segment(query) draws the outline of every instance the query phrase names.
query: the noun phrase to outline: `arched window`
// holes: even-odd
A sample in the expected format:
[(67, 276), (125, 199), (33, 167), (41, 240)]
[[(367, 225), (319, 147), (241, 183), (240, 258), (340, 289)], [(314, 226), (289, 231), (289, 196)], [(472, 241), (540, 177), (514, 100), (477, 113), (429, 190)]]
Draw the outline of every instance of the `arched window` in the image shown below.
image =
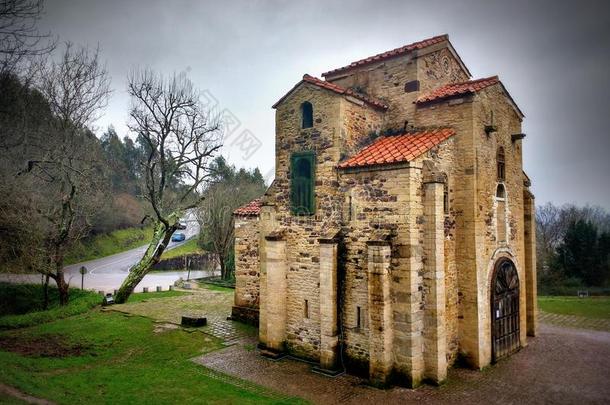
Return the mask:
[(302, 128), (309, 128), (313, 127), (313, 108), (311, 103), (306, 101), (302, 103), (301, 108), (302, 124)]
[(505, 154), (504, 149), (503, 147), (499, 147), (497, 153), (497, 175), (498, 181), (504, 181), (505, 179)]

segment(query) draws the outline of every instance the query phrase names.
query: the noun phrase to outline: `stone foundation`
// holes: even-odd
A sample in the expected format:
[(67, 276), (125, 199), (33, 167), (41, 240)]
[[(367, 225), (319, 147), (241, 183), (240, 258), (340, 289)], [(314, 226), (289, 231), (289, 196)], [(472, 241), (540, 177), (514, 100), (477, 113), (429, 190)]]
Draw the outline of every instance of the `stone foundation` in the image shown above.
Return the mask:
[(231, 316), (232, 320), (238, 321), (247, 324), (258, 327), (259, 325), (259, 310), (256, 308), (244, 307), (232, 306)]

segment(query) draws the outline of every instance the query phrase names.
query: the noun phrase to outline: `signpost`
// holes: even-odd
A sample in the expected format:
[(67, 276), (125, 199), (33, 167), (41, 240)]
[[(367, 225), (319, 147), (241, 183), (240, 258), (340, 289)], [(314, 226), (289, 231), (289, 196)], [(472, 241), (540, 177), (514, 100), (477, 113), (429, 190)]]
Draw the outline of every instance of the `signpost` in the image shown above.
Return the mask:
[(81, 266), (79, 270), (79, 271), (81, 275), (81, 290), (85, 289), (84, 288), (84, 276), (87, 272), (87, 268), (85, 266)]

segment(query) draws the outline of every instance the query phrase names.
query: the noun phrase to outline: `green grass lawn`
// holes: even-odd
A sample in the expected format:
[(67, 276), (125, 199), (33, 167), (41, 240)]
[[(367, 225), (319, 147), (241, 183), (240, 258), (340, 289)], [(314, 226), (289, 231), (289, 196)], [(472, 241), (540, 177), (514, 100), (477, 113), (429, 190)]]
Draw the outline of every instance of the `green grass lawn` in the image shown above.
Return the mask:
[[(0, 333), (0, 363), (2, 367), (0, 381), (35, 396), (66, 404), (122, 403), (280, 403), (279, 397), (264, 389), (212, 371), (189, 360), (193, 357), (222, 347), (221, 341), (211, 336), (198, 332), (189, 333), (181, 329), (153, 332), (153, 321), (145, 317), (129, 316), (110, 311), (93, 310), (83, 314), (33, 327)], [(38, 347), (41, 352), (52, 351), (49, 345), (65, 344), (65, 349), (74, 354), (64, 357), (35, 355)], [(6, 342), (20, 342), (21, 351), (17, 353), (8, 351)]]
[(146, 227), (144, 228), (130, 228), (118, 230), (108, 234), (96, 235), (78, 242), (66, 255), (65, 260), (65, 265), (96, 259), (118, 253), (144, 245), (148, 243), (152, 237), (153, 227)]
[[(48, 310), (43, 310), (42, 286), (38, 284), (18, 284), (0, 283), (0, 330), (20, 328), (36, 325), (84, 313), (102, 303), (102, 297), (94, 292), (72, 288), (68, 305), (64, 307), (59, 307), (59, 299), (57, 287), (49, 287), (50, 304)], [(128, 302), (133, 303), (152, 299), (180, 296), (190, 293), (177, 291), (161, 291), (163, 292), (135, 293), (129, 297)]]
[(162, 259), (169, 259), (182, 256), (188, 254), (196, 254), (194, 253), (200, 254), (205, 252), (197, 245), (197, 238), (192, 238), (185, 243), (175, 248), (165, 251), (162, 256)]
[(144, 293), (134, 293), (130, 295), (127, 302), (130, 303), (140, 302), (146, 300), (159, 298), (176, 297), (176, 296), (189, 295), (189, 292), (177, 291), (173, 290), (171, 291), (152, 292)]
[(569, 315), (575, 315), (589, 318), (604, 319), (610, 319), (610, 297), (589, 297), (583, 298), (559, 296), (538, 296), (539, 309), (545, 312)]

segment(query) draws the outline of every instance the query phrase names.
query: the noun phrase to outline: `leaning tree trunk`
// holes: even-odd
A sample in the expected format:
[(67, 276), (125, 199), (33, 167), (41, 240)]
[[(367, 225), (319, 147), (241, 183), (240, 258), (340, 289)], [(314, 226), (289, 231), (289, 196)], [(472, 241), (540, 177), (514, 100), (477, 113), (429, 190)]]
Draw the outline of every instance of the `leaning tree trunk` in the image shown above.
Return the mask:
[[(137, 264), (131, 268), (128, 276), (123, 282), (114, 299), (116, 303), (125, 303), (136, 287), (155, 264), (159, 262), (162, 254), (170, 241), (172, 235), (177, 228), (177, 220), (169, 222), (172, 224), (168, 229), (161, 221), (156, 224), (153, 237), (144, 255)], [(178, 218), (177, 214), (171, 216)]]
[(62, 306), (67, 305), (69, 300), (69, 286), (64, 279), (63, 268), (57, 269), (57, 276), (55, 280), (58, 288), (60, 304)]

